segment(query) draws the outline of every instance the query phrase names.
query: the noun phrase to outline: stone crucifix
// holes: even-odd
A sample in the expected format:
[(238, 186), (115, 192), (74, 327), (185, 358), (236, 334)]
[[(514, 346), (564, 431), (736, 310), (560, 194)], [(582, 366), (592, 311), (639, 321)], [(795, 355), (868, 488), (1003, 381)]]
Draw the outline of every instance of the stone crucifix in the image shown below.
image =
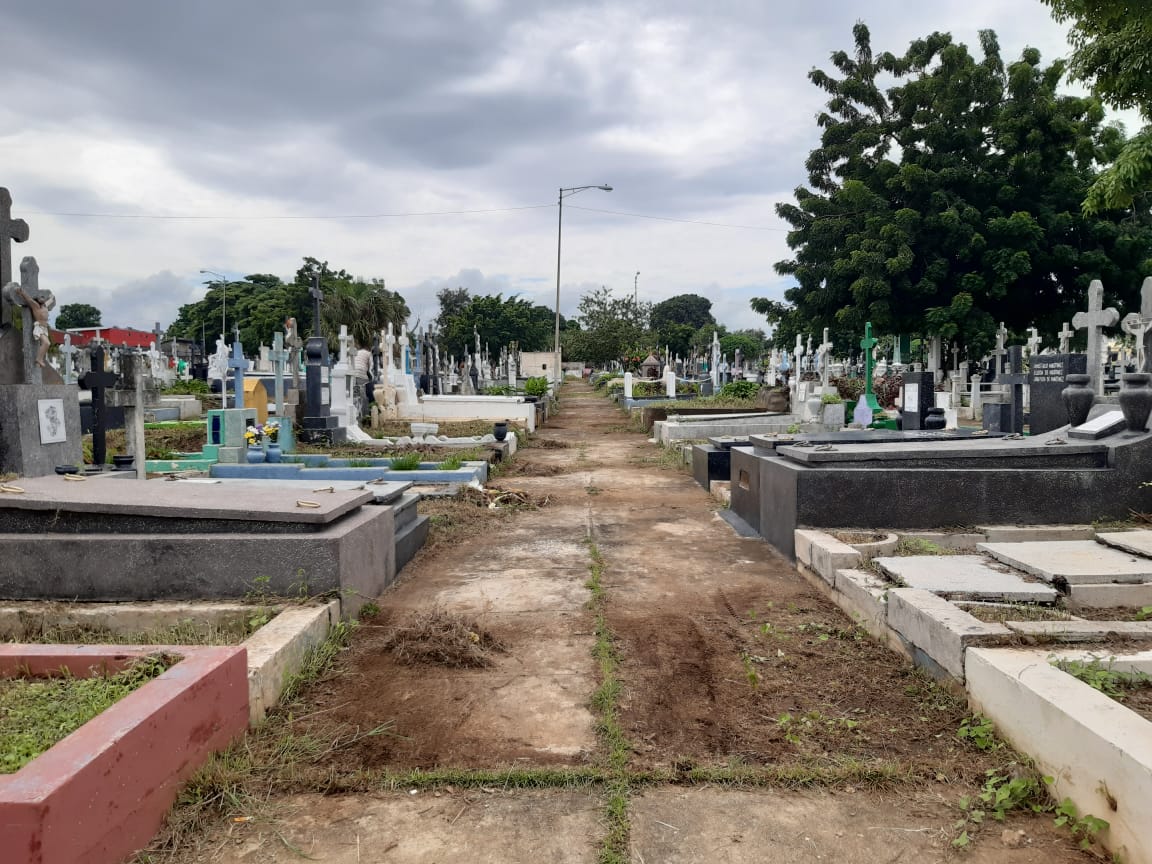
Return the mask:
[[(12, 219), (11, 214), (12, 198), (7, 188), (0, 186), (0, 288), (12, 282), (12, 261), (11, 242), (23, 243), (29, 239), (29, 225), (22, 219)], [(2, 318), (0, 322), (6, 326), (12, 324), (12, 305), (6, 302), (2, 305)]]
[(1122, 329), (1127, 333), (1135, 337), (1136, 349), (1136, 372), (1149, 372), (1149, 359), (1152, 355), (1152, 276), (1144, 280), (1141, 290), (1141, 307), (1139, 313), (1128, 313), (1121, 322)]
[(284, 346), (284, 334), (275, 331), (273, 341), (273, 346), (269, 354), (273, 366), (274, 378), (274, 398), (276, 406), (276, 413), (278, 418), (283, 418), (285, 407), (284, 403), (285, 391), (285, 367), (291, 354)]
[(1030, 357), (1035, 356), (1039, 353), (1039, 348), (1043, 341), (1042, 337), (1040, 336), (1036, 327), (1028, 327), (1029, 337), (1026, 342)]
[[(243, 346), (238, 338), (234, 340), (232, 354), (227, 363), (227, 368), (234, 370), (234, 408), (241, 409), (245, 408), (244, 393), (244, 373), (249, 367), (249, 363), (243, 353)], [(226, 381), (222, 381), (222, 392), (226, 392)]]
[(1070, 329), (1068, 322), (1063, 322), (1062, 329), (1058, 335), (1060, 339), (1059, 344), (1059, 352), (1062, 354), (1068, 354), (1070, 351), (1070, 339), (1074, 334), (1074, 330)]
[(1103, 308), (1103, 286), (1101, 280), (1092, 280), (1088, 292), (1089, 303), (1087, 312), (1082, 311), (1075, 314), (1072, 321), (1073, 327), (1077, 329), (1087, 329), (1088, 341), (1088, 374), (1090, 375), (1093, 392), (1099, 396), (1103, 395), (1102, 352), (1103, 348), (1102, 329), (1106, 327), (1114, 327), (1119, 320), (1119, 314), (1114, 307)]

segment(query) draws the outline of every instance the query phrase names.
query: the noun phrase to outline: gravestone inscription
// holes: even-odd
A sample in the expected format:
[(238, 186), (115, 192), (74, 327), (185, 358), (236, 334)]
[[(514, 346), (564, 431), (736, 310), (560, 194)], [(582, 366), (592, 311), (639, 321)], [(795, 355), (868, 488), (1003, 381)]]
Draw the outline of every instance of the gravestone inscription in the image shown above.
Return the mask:
[(1068, 374), (1087, 374), (1087, 354), (1042, 354), (1031, 358), (1028, 380), (1030, 395), (1029, 429), (1032, 436), (1068, 425), (1068, 414), (1062, 396)]

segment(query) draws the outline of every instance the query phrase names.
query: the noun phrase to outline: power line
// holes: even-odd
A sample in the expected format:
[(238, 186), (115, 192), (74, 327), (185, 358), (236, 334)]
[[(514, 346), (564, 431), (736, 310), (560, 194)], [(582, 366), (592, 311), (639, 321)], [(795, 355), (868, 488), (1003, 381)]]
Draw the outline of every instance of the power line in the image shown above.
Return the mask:
[(158, 220), (187, 220), (280, 221), (336, 220), (376, 219), (437, 216), (448, 215), (468, 215), (510, 212), (537, 209), (552, 208), (558, 205), (547, 204), (502, 208), (493, 208), (469, 210), (333, 215), (175, 215), (66, 212), (26, 211), (28, 215), (38, 215), (59, 217)]
[(569, 204), (569, 208), (599, 213), (662, 221), (685, 224), (693, 224), (714, 227), (750, 230), (786, 232), (792, 229), (764, 226), (756, 226), (676, 218), (587, 207)]

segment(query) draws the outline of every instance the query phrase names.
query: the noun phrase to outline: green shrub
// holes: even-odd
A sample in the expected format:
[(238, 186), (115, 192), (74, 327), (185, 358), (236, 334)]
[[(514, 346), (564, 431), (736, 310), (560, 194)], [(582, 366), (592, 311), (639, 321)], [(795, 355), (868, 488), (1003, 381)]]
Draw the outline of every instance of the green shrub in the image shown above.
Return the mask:
[(748, 399), (754, 399), (757, 395), (759, 391), (759, 385), (754, 382), (742, 381), (733, 381), (721, 386), (718, 396), (725, 398)]
[(838, 394), (829, 394), (827, 393), (822, 395), (821, 400), (822, 404), (827, 405), (844, 404), (844, 399)]
[(524, 393), (530, 396), (542, 397), (547, 394), (549, 387), (549, 383), (547, 378), (542, 376), (528, 378), (525, 383), (524, 388)]
[(162, 390), (162, 393), (169, 395), (208, 395), (210, 392), (209, 384), (205, 381), (194, 379), (184, 381), (180, 379)]
[(409, 471), (419, 469), (421, 461), (420, 454), (416, 453), (412, 453), (396, 457), (391, 458), (390, 469), (400, 471)]
[(650, 381), (635, 381), (633, 385), (633, 398), (648, 398), (662, 396), (665, 392), (662, 382)]
[(864, 391), (864, 382), (862, 378), (840, 377), (832, 379), (830, 383), (835, 386), (839, 395), (843, 401), (855, 404)]
[(489, 386), (484, 389), (484, 395), (505, 396), (515, 395), (514, 388), (506, 384), (501, 385), (495, 385)]

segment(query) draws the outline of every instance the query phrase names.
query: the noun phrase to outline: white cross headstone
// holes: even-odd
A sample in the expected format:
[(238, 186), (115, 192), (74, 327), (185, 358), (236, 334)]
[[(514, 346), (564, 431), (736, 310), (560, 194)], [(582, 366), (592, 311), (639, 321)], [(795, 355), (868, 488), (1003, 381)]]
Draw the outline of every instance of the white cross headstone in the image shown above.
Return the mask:
[(1136, 372), (1149, 372), (1148, 362), (1152, 352), (1152, 276), (1144, 280), (1141, 290), (1141, 308), (1139, 313), (1130, 313), (1126, 315), (1121, 323), (1122, 329), (1127, 333), (1135, 337), (1136, 349)]
[(273, 344), (270, 356), (274, 377), (274, 399), (276, 407), (276, 414), (278, 418), (284, 418), (285, 375), (285, 367), (291, 353), (284, 348), (284, 334), (280, 332), (275, 332)]
[(64, 337), (64, 341), (60, 351), (63, 356), (63, 376), (65, 385), (75, 383), (74, 366), (74, 355), (80, 350), (72, 344), (70, 333), (66, 333)]
[(795, 369), (798, 377), (801, 367), (802, 358), (805, 356), (805, 350), (801, 334), (797, 334), (795, 347), (793, 351), (794, 361), (793, 368)]
[(665, 367), (664, 375), (667, 398), (672, 399), (676, 398), (676, 376), (675, 371), (670, 364)]
[(1029, 337), (1026, 343), (1028, 348), (1029, 356), (1036, 356), (1039, 352), (1039, 348), (1043, 341), (1036, 327), (1028, 327)]
[(1120, 318), (1117, 311), (1114, 307), (1103, 308), (1103, 284), (1098, 280), (1093, 280), (1090, 285), (1088, 295), (1089, 304), (1087, 312), (1078, 312), (1073, 316), (1072, 326), (1077, 329), (1087, 329), (1088, 337), (1088, 373), (1091, 379), (1092, 389), (1098, 396), (1103, 394), (1102, 351), (1105, 347), (1101, 330), (1106, 327), (1114, 327)]
[(1059, 352), (1062, 354), (1068, 354), (1070, 351), (1070, 340), (1075, 331), (1070, 328), (1067, 322), (1063, 322), (1062, 328), (1059, 334), (1060, 339), (1059, 346)]
[(1007, 354), (1006, 342), (1008, 337), (1008, 332), (1003, 322), (1001, 322), (999, 328), (996, 332), (996, 345), (992, 352), (994, 360), (994, 374), (999, 375), (1004, 369), (1004, 359)]
[(833, 346), (829, 338), (829, 328), (823, 328), (822, 341), (818, 348), (818, 359), (821, 375), (821, 379), (822, 389), (828, 387), (829, 371), (829, 362), (830, 352)]

